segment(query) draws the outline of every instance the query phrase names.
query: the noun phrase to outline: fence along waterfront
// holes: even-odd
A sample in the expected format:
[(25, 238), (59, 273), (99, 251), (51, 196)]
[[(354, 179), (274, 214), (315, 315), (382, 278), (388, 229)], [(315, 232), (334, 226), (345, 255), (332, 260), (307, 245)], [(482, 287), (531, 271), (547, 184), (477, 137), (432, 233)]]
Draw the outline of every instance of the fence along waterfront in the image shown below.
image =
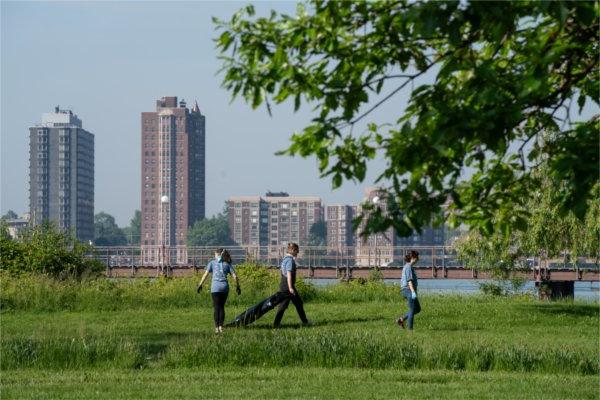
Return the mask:
[[(489, 278), (488, 274), (465, 268), (458, 258), (455, 250), (450, 246), (382, 246), (378, 248), (366, 246), (331, 247), (323, 246), (302, 246), (297, 259), (299, 269), (304, 270), (304, 275), (311, 277), (349, 278), (367, 275), (374, 268), (381, 270), (386, 278), (397, 278), (403, 265), (403, 257), (411, 250), (419, 250), (420, 258), (417, 268), (420, 278), (451, 278), (466, 279)], [(108, 276), (120, 270), (131, 270), (129, 275), (135, 276), (139, 269), (148, 270), (156, 269), (156, 274), (170, 275), (175, 271), (182, 275), (203, 269), (214, 256), (214, 250), (219, 247), (226, 247), (231, 255), (235, 265), (249, 262), (277, 268), (286, 253), (285, 246), (174, 246), (170, 247), (154, 246), (128, 246), (126, 247), (96, 247), (89, 257), (96, 259), (106, 265)], [(600, 268), (597, 260), (591, 259), (580, 260), (578, 265), (564, 263), (566, 259), (543, 260), (532, 258), (523, 258), (523, 268), (520, 272), (526, 278), (534, 280), (546, 279), (589, 280), (593, 281), (600, 280)]]

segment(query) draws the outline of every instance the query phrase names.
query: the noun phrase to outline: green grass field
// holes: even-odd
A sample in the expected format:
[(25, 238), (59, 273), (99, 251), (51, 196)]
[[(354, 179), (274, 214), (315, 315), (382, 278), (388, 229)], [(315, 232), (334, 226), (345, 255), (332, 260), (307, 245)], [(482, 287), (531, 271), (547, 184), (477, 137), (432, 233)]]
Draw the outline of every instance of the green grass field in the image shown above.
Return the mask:
[[(274, 311), (248, 328), (227, 329), (222, 335), (214, 335), (209, 294), (194, 295), (192, 280), (182, 280), (144, 289), (145, 299), (130, 292), (138, 289), (123, 282), (106, 290), (118, 290), (126, 301), (113, 303), (105, 296), (96, 301), (79, 293), (83, 288), (70, 289), (71, 297), (88, 300), (76, 306), (55, 298), (65, 294), (41, 289), (39, 283), (19, 292), (3, 281), (0, 347), (1, 399), (232, 398), (325, 398), (329, 399), (452, 398), (480, 399), (487, 398), (600, 399), (600, 310), (597, 303), (563, 302), (548, 303), (525, 297), (517, 298), (441, 296), (421, 296), (423, 312), (416, 317), (415, 330), (411, 332), (399, 328), (393, 321), (406, 306), (395, 289), (371, 284), (306, 291), (306, 312), (315, 325), (302, 329), (293, 306), (289, 307), (280, 330), (271, 329)], [(242, 297), (232, 296), (226, 310), (228, 321), (265, 293), (246, 290)], [(48, 297), (49, 312), (41, 299), (35, 299), (41, 292)]]

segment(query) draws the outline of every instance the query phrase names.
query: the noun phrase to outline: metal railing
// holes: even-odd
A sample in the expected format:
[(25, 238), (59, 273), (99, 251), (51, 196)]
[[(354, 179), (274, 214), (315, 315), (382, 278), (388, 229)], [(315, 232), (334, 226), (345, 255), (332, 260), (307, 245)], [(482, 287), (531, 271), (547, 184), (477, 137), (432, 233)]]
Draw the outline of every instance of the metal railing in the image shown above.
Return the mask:
[[(377, 248), (373, 246), (349, 246), (339, 247), (317, 246), (301, 246), (297, 261), (299, 267), (312, 268), (366, 267), (402, 268), (404, 256), (411, 250), (417, 250), (420, 254), (419, 266), (424, 267), (449, 268), (464, 268), (463, 264), (458, 258), (455, 250), (450, 246), (381, 246)], [(203, 268), (214, 257), (214, 251), (218, 246), (175, 246), (171, 247), (153, 246), (111, 246), (107, 247), (96, 247), (88, 256), (99, 261), (108, 267), (161, 267), (159, 266)], [(278, 266), (286, 253), (286, 246), (220, 246), (227, 249), (231, 255), (234, 264), (253, 262), (264, 265)], [(537, 269), (541, 266), (546, 269), (570, 269), (585, 268), (595, 270), (600, 268), (597, 258), (580, 258), (578, 265), (565, 263), (562, 258), (541, 261), (538, 257), (523, 258), (523, 265), (528, 269)]]
[[(448, 246), (383, 246), (376, 248), (372, 246), (356, 246), (338, 247), (316, 246), (302, 246), (297, 258), (298, 265), (302, 267), (317, 268), (334, 268), (342, 266), (359, 267), (377, 267), (402, 268), (404, 256), (411, 250), (417, 250), (420, 254), (419, 264), (443, 268), (462, 267), (462, 263), (458, 259), (454, 250)], [(158, 267), (162, 266), (179, 267), (192, 267), (201, 268), (214, 258), (214, 252), (217, 246), (202, 247), (174, 246), (170, 247), (156, 246), (125, 246), (121, 247), (95, 247), (93, 252), (88, 256), (101, 262), (108, 267)], [(253, 262), (265, 265), (275, 266), (279, 265), (286, 252), (285, 246), (226, 246), (231, 256), (234, 264)]]

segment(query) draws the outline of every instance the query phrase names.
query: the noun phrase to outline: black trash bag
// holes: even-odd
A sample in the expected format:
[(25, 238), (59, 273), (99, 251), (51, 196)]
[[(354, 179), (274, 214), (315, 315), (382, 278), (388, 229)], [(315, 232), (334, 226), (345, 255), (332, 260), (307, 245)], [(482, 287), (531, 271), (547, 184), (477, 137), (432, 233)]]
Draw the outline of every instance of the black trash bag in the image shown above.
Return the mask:
[(288, 293), (279, 292), (265, 299), (236, 316), (234, 320), (226, 325), (228, 327), (233, 327), (246, 326), (261, 318), (265, 314), (289, 297)]

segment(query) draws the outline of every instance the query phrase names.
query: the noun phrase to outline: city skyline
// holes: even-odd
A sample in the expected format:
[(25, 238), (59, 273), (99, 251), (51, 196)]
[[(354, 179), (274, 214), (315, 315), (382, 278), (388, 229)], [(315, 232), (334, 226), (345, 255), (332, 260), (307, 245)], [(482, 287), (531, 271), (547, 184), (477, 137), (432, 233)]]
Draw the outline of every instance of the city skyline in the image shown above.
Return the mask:
[[(310, 122), (311, 114), (303, 111), (294, 114), (292, 104), (273, 106), (273, 118), (263, 109), (254, 110), (239, 100), (232, 102), (228, 93), (220, 87), (221, 77), (216, 74), (220, 66), (212, 39), (217, 36), (211, 21), (212, 16), (227, 19), (246, 3), (124, 3), (20, 3), (2, 2), (2, 93), (1, 184), (0, 211), (3, 215), (10, 209), (20, 214), (27, 210), (27, 130), (43, 112), (57, 105), (67, 109), (74, 109), (96, 136), (96, 171), (95, 212), (106, 212), (114, 216), (119, 226), (126, 226), (140, 205), (140, 113), (158, 97), (176, 95), (192, 104), (197, 101), (203, 114), (208, 116), (206, 170), (206, 217), (222, 212), (227, 197), (243, 194), (282, 190), (294, 194), (308, 193), (320, 196), (326, 204), (361, 201), (362, 189), (376, 176), (377, 168), (370, 169), (364, 183), (356, 184), (349, 183), (332, 192), (330, 179), (320, 179), (315, 160), (273, 155), (278, 151), (288, 147), (290, 135)], [(258, 3), (257, 13), (265, 14), (272, 8), (290, 13), (294, 13), (295, 3)], [(78, 57), (63, 59), (72, 50), (77, 50)], [(162, 57), (156, 57), (156, 47), (164, 50)], [(46, 60), (42, 65), (33, 61), (40, 57)]]
[[(325, 204), (357, 204), (363, 199), (363, 188), (372, 184), (386, 164), (380, 157), (369, 163), (364, 181), (359, 183), (345, 182), (341, 188), (332, 191), (330, 178), (320, 178), (315, 159), (274, 155), (277, 151), (288, 148), (290, 135), (309, 124), (312, 116), (307, 107), (294, 114), (292, 104), (272, 105), (273, 117), (263, 108), (255, 110), (241, 100), (231, 101), (229, 93), (220, 87), (222, 77), (216, 73), (221, 66), (212, 40), (218, 35), (211, 20), (212, 16), (226, 20), (247, 3), (241, 2), (201, 2), (195, 3), (163, 2), (20, 2), (2, 1), (1, 6), (1, 72), (0, 213), (4, 214), (10, 209), (21, 215), (28, 207), (28, 128), (38, 120), (40, 114), (59, 104), (61, 108), (74, 109), (96, 136), (95, 213), (104, 211), (114, 215), (119, 226), (126, 226), (140, 207), (140, 114), (148, 103), (163, 96), (177, 95), (190, 103), (197, 101), (202, 112), (209, 117), (206, 164), (206, 217), (222, 212), (227, 197), (248, 193), (263, 193), (269, 190), (320, 196)], [(395, 121), (406, 104), (406, 95), (400, 94), (392, 101), (385, 103), (354, 127), (354, 132), (362, 134), (367, 123)], [(295, 2), (260, 2), (255, 5), (257, 15), (267, 15), (271, 8), (289, 14), (295, 13)], [(579, 114), (575, 103), (571, 106), (573, 120), (590, 118), (599, 108), (590, 101)], [(433, 81), (436, 71), (423, 75), (415, 84)]]

